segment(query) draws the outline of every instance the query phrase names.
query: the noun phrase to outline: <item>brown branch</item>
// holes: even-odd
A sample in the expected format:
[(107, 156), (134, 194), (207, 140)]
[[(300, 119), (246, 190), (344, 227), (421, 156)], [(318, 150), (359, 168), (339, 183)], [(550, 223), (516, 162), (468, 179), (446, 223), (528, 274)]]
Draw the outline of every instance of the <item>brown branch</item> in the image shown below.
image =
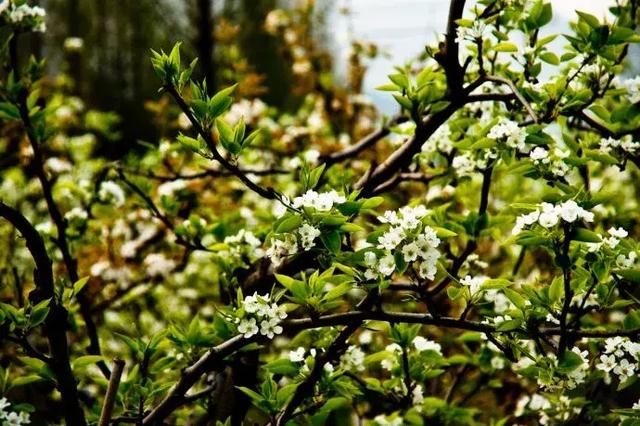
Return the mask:
[[(44, 157), (41, 150), (40, 141), (32, 125), (27, 102), (28, 93), (25, 88), (19, 96), (18, 107), (22, 123), (26, 131), (33, 153), (35, 171), (42, 188), (49, 214), (57, 230), (57, 237), (55, 241), (60, 250), (70, 280), (72, 284), (78, 281), (77, 261), (71, 254), (66, 235), (67, 223), (53, 197), (52, 186), (46, 175), (44, 168)], [(89, 341), (88, 352), (93, 355), (101, 355), (100, 343), (97, 328), (90, 312), (91, 304), (85, 288), (76, 295), (79, 303), (81, 316), (85, 324)], [(108, 378), (110, 373), (108, 368), (102, 360), (96, 363), (104, 376)]]
[(209, 250), (198, 241), (192, 242), (175, 233), (175, 226), (169, 218), (161, 212), (150, 197), (139, 187), (133, 182), (127, 178), (122, 169), (118, 169), (119, 177), (129, 188), (141, 198), (156, 218), (160, 220), (165, 226), (166, 228), (174, 234), (176, 238), (175, 242), (190, 249), (207, 251)]
[(218, 162), (234, 176), (244, 183), (246, 187), (264, 198), (272, 200), (281, 200), (280, 195), (272, 188), (265, 188), (255, 183), (235, 165), (226, 160), (217, 149), (216, 144), (212, 136), (211, 132), (204, 129), (194, 115), (191, 109), (181, 95), (173, 85), (167, 85), (163, 89), (172, 96), (180, 108), (189, 119), (193, 127), (206, 143), (214, 158)]
[[(318, 356), (314, 365), (313, 369), (305, 380), (298, 385), (293, 395), (283, 410), (277, 417), (275, 422), (275, 426), (282, 426), (290, 419), (295, 409), (299, 407), (307, 395), (313, 393), (314, 388), (316, 383), (320, 378), (324, 369), (325, 364), (336, 359), (342, 354), (346, 347), (349, 337), (362, 325), (363, 321), (354, 321), (342, 329), (338, 336), (332, 342), (325, 352)], [(375, 302), (378, 298), (379, 294), (377, 290), (374, 290), (365, 297), (357, 306), (358, 309), (369, 309)]]
[[(480, 322), (449, 317), (418, 313), (405, 312), (357, 311), (342, 313), (329, 314), (314, 318), (285, 319), (281, 324), (284, 329), (284, 333), (293, 333), (308, 329), (319, 328), (333, 326), (359, 327), (363, 321), (382, 321), (392, 323), (408, 323), (428, 325), (461, 330), (482, 332), (490, 336), (500, 332), (496, 331), (494, 326)], [(178, 382), (164, 399), (144, 418), (143, 425), (159, 424), (178, 407), (184, 403), (185, 394), (201, 377), (212, 369), (225, 358), (245, 346), (265, 338), (257, 335), (250, 338), (245, 338), (241, 335), (237, 335), (211, 349), (194, 364), (184, 369)], [(593, 330), (571, 329), (564, 330), (567, 335), (577, 338), (585, 337), (596, 338), (605, 338), (617, 336), (624, 336), (635, 337), (640, 336), (640, 328), (625, 330)], [(548, 328), (539, 330), (540, 335), (557, 336), (563, 332), (558, 328)], [(324, 366), (319, 356), (316, 365)], [(528, 338), (524, 334), (521, 338)]]
[(4, 217), (8, 221), (21, 233), (35, 263), (34, 280), (36, 288), (28, 295), (33, 305), (50, 298), (50, 311), (44, 323), (45, 334), (49, 342), (51, 357), (50, 365), (56, 376), (56, 383), (61, 395), (66, 424), (83, 426), (87, 423), (79, 403), (76, 381), (71, 368), (69, 350), (66, 336), (68, 317), (68, 312), (55, 297), (55, 287), (52, 266), (52, 262), (47, 253), (45, 244), (37, 230), (33, 226), (20, 212), (0, 201), (0, 217)]
[(488, 81), (507, 85), (517, 99), (523, 106), (527, 111), (533, 122), (537, 124), (540, 121), (535, 112), (529, 103), (511, 80), (502, 77), (496, 76), (485, 76), (484, 78)]
[(390, 134), (390, 128), (398, 124), (406, 122), (408, 118), (402, 115), (398, 115), (391, 118), (391, 120), (384, 126), (361, 139), (353, 145), (341, 151), (324, 156), (320, 158), (320, 162), (326, 163), (327, 167), (331, 165), (357, 156), (361, 152), (375, 145), (379, 141)]
[(108, 385), (99, 420), (98, 426), (109, 426), (112, 416), (114, 404), (116, 399), (119, 385), (125, 363), (123, 360), (116, 358), (113, 361), (114, 365)]
[[(209, 177), (215, 178), (220, 177), (234, 176), (229, 170), (223, 170), (207, 169), (203, 171), (190, 174), (184, 174), (163, 175), (150, 172), (144, 172), (133, 169), (124, 169), (128, 174), (133, 175), (140, 176), (160, 181), (189, 180), (201, 179)], [(288, 174), (292, 172), (281, 169), (259, 169), (255, 170), (251, 169), (241, 169), (241, 172), (248, 175), (262, 176), (279, 175)]]
[(384, 162), (374, 169), (371, 173), (364, 176), (355, 184), (355, 189), (361, 189), (361, 196), (367, 197), (380, 185), (392, 178), (399, 170), (403, 170), (407, 168), (416, 154), (419, 153), (423, 144), (462, 104), (461, 102), (452, 102), (444, 109), (427, 117), (425, 121), (417, 126), (414, 136), (388, 157)]
[[(454, 261), (451, 270), (441, 281), (441, 282), (431, 289), (427, 291), (427, 295), (430, 297), (435, 295), (442, 291), (452, 281), (453, 277), (456, 277), (459, 271), (466, 260), (475, 250), (478, 245), (474, 235), (474, 239), (468, 241), (463, 251)], [(478, 211), (478, 219), (487, 213), (490, 189), (492, 178), (493, 166), (490, 166), (483, 171), (483, 180)]]
[(571, 262), (569, 250), (572, 237), (572, 229), (570, 224), (566, 223), (564, 226), (564, 238), (562, 242), (562, 246), (561, 253), (557, 256), (561, 265), (563, 276), (563, 281), (564, 297), (563, 304), (559, 320), (561, 332), (558, 348), (558, 356), (562, 355), (569, 345), (568, 341), (567, 324), (568, 315), (573, 297), (573, 291), (571, 287)]
[(464, 10), (465, 0), (451, 0), (449, 8), (445, 38), (445, 42), (441, 45), (440, 50), (434, 57), (444, 69), (447, 81), (447, 87), (448, 95), (452, 97), (456, 97), (462, 93), (462, 87), (464, 75), (464, 71), (459, 62), (459, 46), (456, 41), (458, 24), (455, 22), (461, 18)]

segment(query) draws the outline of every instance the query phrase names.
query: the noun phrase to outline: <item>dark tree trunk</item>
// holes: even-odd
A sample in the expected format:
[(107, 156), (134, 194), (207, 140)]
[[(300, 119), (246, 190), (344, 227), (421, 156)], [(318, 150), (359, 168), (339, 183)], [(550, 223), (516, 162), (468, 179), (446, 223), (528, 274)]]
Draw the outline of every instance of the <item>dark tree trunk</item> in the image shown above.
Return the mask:
[(213, 22), (213, 0), (197, 0), (196, 18), (198, 31), (196, 43), (199, 59), (199, 65), (202, 69), (203, 75), (207, 82), (211, 90), (215, 90), (215, 74), (214, 59), (213, 55), (214, 49)]

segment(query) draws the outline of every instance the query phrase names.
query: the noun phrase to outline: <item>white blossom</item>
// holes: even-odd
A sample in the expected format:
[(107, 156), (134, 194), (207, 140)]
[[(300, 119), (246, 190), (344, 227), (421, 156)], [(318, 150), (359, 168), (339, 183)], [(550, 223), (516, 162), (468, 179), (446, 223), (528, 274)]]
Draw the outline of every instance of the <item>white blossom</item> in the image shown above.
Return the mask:
[(349, 346), (345, 353), (341, 357), (341, 368), (347, 371), (364, 371), (365, 367), (364, 364), (365, 354), (359, 347), (351, 345), (353, 346)]
[(105, 181), (101, 183), (100, 188), (98, 192), (98, 197), (103, 203), (114, 204), (117, 208), (123, 205), (125, 201), (125, 196), (124, 192), (120, 186), (116, 183), (112, 181)]
[(147, 255), (144, 261), (144, 265), (147, 271), (147, 275), (151, 277), (165, 277), (171, 273), (175, 269), (176, 265), (175, 261), (167, 258), (163, 254), (155, 253)]
[(441, 345), (433, 341), (427, 339), (421, 336), (417, 336), (413, 339), (412, 343), (416, 349), (420, 352), (426, 351), (430, 350), (442, 355), (441, 349)]
[(294, 198), (292, 203), (293, 207), (300, 208), (302, 207), (313, 208), (319, 211), (328, 211), (332, 209), (334, 205), (344, 203), (347, 199), (342, 195), (338, 194), (335, 190), (323, 193), (319, 193), (313, 190), (309, 190), (301, 196)]
[(286, 312), (283, 307), (271, 302), (270, 295), (261, 295), (254, 293), (253, 295), (249, 295), (244, 298), (241, 305), (244, 311), (245, 316), (237, 319), (239, 332), (248, 338), (259, 333), (270, 338), (282, 333), (283, 329), (279, 322), (287, 317)]
[(640, 102), (640, 75), (639, 75), (631, 79), (627, 79), (622, 82), (623, 87), (627, 90), (629, 101), (633, 104)]
[(541, 147), (536, 147), (531, 151), (530, 156), (530, 157), (536, 164), (545, 163), (543, 164), (549, 163), (549, 151)]
[(464, 286), (468, 287), (471, 295), (472, 296), (476, 295), (480, 290), (482, 285), (487, 278), (483, 276), (478, 276), (474, 277), (467, 275), (460, 280), (460, 284)]
[(499, 122), (491, 128), (487, 136), (490, 139), (504, 141), (508, 147), (516, 149), (521, 152), (526, 153), (528, 152), (528, 148), (525, 143), (526, 131), (515, 122), (506, 118), (502, 118)]
[(309, 224), (305, 223), (299, 227), (297, 231), (300, 236), (300, 241), (304, 249), (307, 250), (311, 249), (314, 245), (314, 240), (321, 235), (321, 230)]
[(389, 254), (380, 259), (378, 266), (378, 272), (384, 276), (390, 276), (394, 272), (395, 268), (395, 260), (393, 255)]

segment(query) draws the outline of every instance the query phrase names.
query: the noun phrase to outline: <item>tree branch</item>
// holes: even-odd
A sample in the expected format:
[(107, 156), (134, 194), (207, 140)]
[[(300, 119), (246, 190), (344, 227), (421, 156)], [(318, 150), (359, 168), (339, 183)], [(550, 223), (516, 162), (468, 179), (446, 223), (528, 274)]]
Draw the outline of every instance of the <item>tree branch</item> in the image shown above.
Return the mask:
[(517, 99), (523, 106), (527, 111), (533, 122), (537, 124), (540, 121), (535, 112), (529, 103), (511, 80), (502, 77), (496, 76), (485, 76), (484, 78), (488, 81), (494, 82), (507, 85), (511, 90), (513, 94)]
[(361, 139), (355, 144), (341, 151), (324, 156), (320, 158), (320, 162), (326, 163), (328, 168), (331, 165), (356, 156), (361, 152), (374, 145), (390, 133), (390, 128), (398, 124), (405, 123), (408, 119), (406, 116), (398, 115), (391, 118), (391, 120), (384, 126)]
[(163, 89), (172, 96), (180, 108), (187, 116), (193, 126), (206, 143), (214, 158), (218, 162), (233, 175), (245, 184), (247, 188), (251, 190), (264, 198), (272, 200), (281, 200), (279, 194), (272, 188), (265, 188), (255, 183), (235, 165), (227, 161), (219, 152), (216, 147), (216, 143), (213, 139), (211, 132), (205, 130), (193, 114), (191, 109), (181, 95), (173, 85), (167, 85)]
[[(24, 88), (19, 95), (18, 107), (21, 119), (33, 152), (36, 174), (40, 182), (50, 217), (56, 227), (57, 235), (55, 241), (61, 252), (68, 276), (72, 284), (79, 280), (76, 260), (71, 254), (66, 235), (67, 223), (53, 197), (52, 186), (46, 175), (44, 168), (44, 157), (41, 150), (40, 141), (31, 123), (30, 114), (27, 104), (27, 92)], [(81, 315), (86, 327), (89, 340), (88, 352), (93, 355), (101, 355), (100, 343), (97, 328), (90, 313), (91, 305), (85, 288), (77, 294)], [(103, 360), (96, 363), (104, 376), (108, 378), (111, 373)]]
[(116, 399), (121, 377), (125, 363), (123, 360), (115, 358), (114, 360), (114, 366), (108, 385), (101, 413), (98, 424), (98, 426), (108, 426), (112, 417), (113, 407)]
[(68, 312), (55, 297), (54, 280), (52, 262), (47, 253), (45, 244), (37, 230), (33, 226), (20, 212), (0, 201), (0, 217), (4, 217), (8, 221), (21, 233), (25, 240), (28, 249), (35, 263), (34, 280), (36, 287), (28, 296), (33, 304), (50, 299), (50, 311), (44, 323), (45, 334), (49, 342), (51, 357), (50, 365), (56, 376), (56, 383), (61, 395), (66, 423), (72, 425), (85, 426), (86, 422), (82, 408), (80, 407), (76, 382), (71, 369), (69, 351), (66, 334)]

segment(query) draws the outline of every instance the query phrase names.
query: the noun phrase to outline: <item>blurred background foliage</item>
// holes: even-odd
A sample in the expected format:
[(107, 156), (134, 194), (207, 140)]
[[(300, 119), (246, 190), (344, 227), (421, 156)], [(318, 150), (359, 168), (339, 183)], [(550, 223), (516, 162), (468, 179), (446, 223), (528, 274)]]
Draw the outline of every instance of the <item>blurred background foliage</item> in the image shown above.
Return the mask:
[[(306, 6), (299, 8), (302, 31), (300, 37), (312, 35), (312, 39), (297, 40), (298, 45), (318, 44), (319, 51), (325, 49), (330, 36), (325, 18), (327, 10), (335, 6), (328, 2), (303, 2), (264, 0), (41, 0), (32, 2), (47, 9), (47, 33), (30, 34), (21, 38), (19, 49), (22, 64), (31, 53), (37, 57), (47, 57), (47, 75), (56, 76), (67, 93), (82, 99), (88, 108), (106, 111), (117, 111), (122, 118), (117, 127), (120, 133), (111, 143), (103, 146), (105, 156), (118, 158), (135, 146), (137, 141), (154, 141), (161, 136), (162, 131), (151, 117), (164, 106), (142, 101), (158, 99), (157, 90), (158, 82), (149, 63), (149, 49), (167, 48), (181, 40), (186, 57), (199, 57), (196, 78), (206, 77), (211, 92), (237, 80), (240, 84), (239, 96), (260, 97), (268, 104), (284, 110), (294, 111), (302, 103), (301, 90), (294, 90), (294, 78), (290, 67), (285, 37), (294, 37), (290, 31), (283, 38), (265, 29), (265, 18), (269, 12), (279, 7), (287, 8)], [(314, 59), (321, 62), (313, 65), (327, 71), (331, 69), (331, 57), (323, 52)]]

